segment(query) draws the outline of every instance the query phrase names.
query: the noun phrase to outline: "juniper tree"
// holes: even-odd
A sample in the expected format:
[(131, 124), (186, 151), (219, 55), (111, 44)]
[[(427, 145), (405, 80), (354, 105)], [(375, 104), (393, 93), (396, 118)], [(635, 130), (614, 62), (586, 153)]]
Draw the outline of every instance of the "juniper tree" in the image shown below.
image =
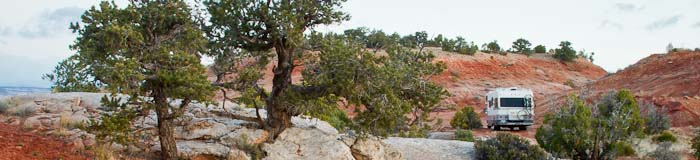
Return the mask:
[[(267, 109), (267, 119), (257, 118), (256, 122), (271, 133), (273, 138), (286, 129), (292, 126), (291, 117), (303, 114), (319, 114), (336, 109), (340, 103), (356, 108), (352, 126), (363, 132), (384, 135), (403, 129), (409, 122), (407, 115), (414, 109), (435, 107), (439, 101), (445, 98), (446, 91), (437, 85), (428, 81), (428, 76), (440, 73), (444, 68), (444, 64), (431, 62), (434, 57), (431, 53), (417, 52), (399, 47), (388, 47), (386, 56), (376, 55), (367, 51), (364, 45), (335, 36), (324, 36), (323, 47), (316, 52), (306, 52), (300, 46), (303, 42), (304, 32), (319, 25), (338, 23), (350, 19), (347, 14), (338, 10), (345, 0), (310, 1), (212, 0), (203, 2), (211, 16), (204, 27), (210, 40), (209, 54), (214, 57), (228, 57), (226, 61), (231, 61), (230, 72), (238, 73), (235, 79), (218, 82), (217, 86), (238, 90), (244, 93), (240, 98), (248, 105)], [(249, 67), (245, 65), (264, 66), (269, 63), (274, 63), (272, 86), (272, 91), (267, 91), (257, 84), (265, 71), (265, 67)], [(292, 83), (292, 71), (299, 66), (304, 66), (301, 83)], [(398, 34), (391, 34), (390, 39), (399, 40)], [(415, 40), (414, 37), (402, 40)]]
[(513, 42), (512, 46), (513, 52), (518, 53), (524, 54), (530, 56), (532, 52), (531, 47), (530, 49), (531, 44), (530, 42), (522, 38), (520, 38)]
[(546, 150), (556, 156), (561, 158), (584, 159), (612, 159), (624, 153), (616, 152), (626, 150), (630, 146), (626, 143), (632, 138), (641, 136), (644, 124), (644, 120), (640, 115), (640, 110), (630, 92), (622, 89), (621, 91), (608, 93), (593, 105), (584, 104), (584, 101), (573, 96), (569, 97), (568, 103), (552, 114), (546, 115), (543, 125), (537, 131), (535, 137), (538, 143)]
[[(151, 110), (155, 110), (157, 117), (157, 126), (161, 147), (161, 154), (164, 159), (177, 159), (177, 150), (174, 135), (174, 119), (183, 113), (191, 102), (207, 102), (213, 94), (213, 88), (206, 78), (204, 66), (200, 64), (200, 58), (206, 40), (203, 33), (194, 22), (188, 5), (184, 1), (175, 0), (171, 1), (132, 1), (125, 7), (119, 7), (113, 2), (103, 2), (85, 12), (80, 23), (71, 24), (72, 31), (78, 34), (74, 44), (69, 47), (77, 53), (67, 61), (58, 64), (63, 67), (65, 63), (76, 63), (78, 67), (73, 69), (90, 77), (84, 81), (102, 84), (104, 89), (112, 93), (111, 98), (103, 97), (103, 106), (119, 106), (113, 115), (132, 115), (118, 121), (112, 121), (108, 118), (120, 117), (104, 115), (102, 123), (117, 122), (123, 125), (136, 115), (144, 116)], [(59, 77), (73, 76), (68, 72), (54, 72)], [(115, 97), (117, 93), (127, 96), (126, 103)], [(81, 72), (74, 69), (83, 69), (89, 72)]]
[(489, 53), (499, 53), (501, 52), (501, 48), (498, 44), (496, 40), (493, 41), (483, 45), (482, 48), (485, 50), (481, 50), (484, 52)]
[(559, 46), (561, 47), (556, 49), (555, 49), (553, 57), (560, 60), (567, 61), (573, 61), (577, 58), (576, 51), (571, 47), (571, 43), (567, 41), (562, 41)]
[(534, 52), (537, 53), (546, 53), (547, 51), (546, 47), (542, 45), (538, 45), (534, 47)]

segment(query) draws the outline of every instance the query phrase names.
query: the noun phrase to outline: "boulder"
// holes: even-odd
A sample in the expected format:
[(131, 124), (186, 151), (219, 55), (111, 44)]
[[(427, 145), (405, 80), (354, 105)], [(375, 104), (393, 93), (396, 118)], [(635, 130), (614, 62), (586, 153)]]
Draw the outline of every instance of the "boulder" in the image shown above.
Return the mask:
[[(224, 158), (228, 156), (230, 149), (223, 145), (216, 143), (210, 143), (199, 141), (177, 141), (177, 148), (179, 156), (184, 157), (207, 157), (211, 156), (220, 158)], [(151, 150), (156, 152), (160, 152), (161, 150), (160, 144), (157, 144), (153, 146), (152, 145)]]
[(195, 140), (199, 140), (216, 139), (224, 135), (229, 132), (230, 132), (225, 125), (217, 122), (210, 119), (194, 119), (183, 127), (176, 127), (175, 134), (175, 139)]
[(346, 145), (350, 147), (353, 157), (358, 160), (400, 160), (404, 159), (400, 152), (395, 149), (387, 144), (381, 141), (380, 137), (370, 137), (358, 138), (350, 136), (344, 135), (340, 138)]
[(454, 132), (430, 132), (432, 133), (428, 133), (427, 136), (428, 139), (436, 139), (449, 140), (453, 140), (455, 139), (455, 135)]
[(404, 158), (408, 160), (440, 159), (443, 160), (464, 160), (475, 159), (474, 154), (475, 156), (474, 144), (473, 142), (469, 142), (450, 140), (442, 140), (418, 138), (405, 138), (389, 137), (383, 141), (399, 151)]
[[(267, 131), (260, 129), (255, 129), (241, 128), (221, 137), (220, 139), (220, 143), (226, 145), (230, 147), (234, 147), (242, 140), (246, 142), (244, 143), (251, 144), (258, 144), (262, 143), (267, 140), (269, 134)], [(245, 139), (241, 138), (245, 137)]]
[(232, 148), (229, 152), (227, 156), (227, 160), (251, 160), (250, 156), (247, 155), (247, 153), (241, 150), (234, 148)]
[(314, 118), (302, 117), (296, 116), (291, 118), (291, 120), (294, 126), (300, 128), (314, 128), (319, 130), (325, 133), (333, 135), (337, 135), (338, 131), (331, 125), (327, 122)]
[(272, 160), (284, 160), (289, 159), (306, 160), (304, 159), (313, 160), (325, 159), (342, 160), (349, 160), (354, 159), (349, 147), (345, 145), (342, 141), (338, 140), (334, 134), (329, 134), (321, 130), (313, 128), (289, 128), (282, 132), (274, 143), (270, 144), (264, 144), (263, 149), (268, 155), (263, 159)]

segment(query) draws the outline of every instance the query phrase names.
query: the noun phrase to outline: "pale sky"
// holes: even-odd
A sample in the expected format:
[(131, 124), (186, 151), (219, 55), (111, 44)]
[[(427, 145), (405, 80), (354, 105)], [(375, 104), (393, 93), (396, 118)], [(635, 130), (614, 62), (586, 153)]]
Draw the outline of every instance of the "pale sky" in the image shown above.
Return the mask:
[[(555, 0), (532, 0), (528, 1), (516, 0), (491, 0), (487, 1), (465, 0), (351, 0), (344, 4), (343, 10), (351, 14), (352, 19), (339, 25), (317, 27), (316, 31), (330, 31), (339, 32), (345, 29), (363, 26), (383, 30), (390, 33), (397, 32), (403, 35), (419, 31), (426, 31), (432, 36), (440, 33), (451, 38), (463, 35), (467, 40), (482, 44), (496, 39), (503, 48), (510, 48), (512, 41), (521, 37), (527, 39), (535, 45), (542, 44), (552, 49), (562, 40), (571, 41), (575, 50), (585, 49), (596, 53), (594, 63), (611, 72), (626, 67), (651, 54), (665, 52), (665, 47), (670, 43), (677, 47), (693, 48), (700, 47), (700, 0)], [(0, 86), (23, 86), (48, 87), (50, 83), (41, 79), (42, 74), (50, 72), (59, 61), (75, 53), (67, 48), (77, 36), (68, 31), (69, 22), (78, 21), (84, 10), (100, 1), (76, 0), (0, 0), (0, 55)]]

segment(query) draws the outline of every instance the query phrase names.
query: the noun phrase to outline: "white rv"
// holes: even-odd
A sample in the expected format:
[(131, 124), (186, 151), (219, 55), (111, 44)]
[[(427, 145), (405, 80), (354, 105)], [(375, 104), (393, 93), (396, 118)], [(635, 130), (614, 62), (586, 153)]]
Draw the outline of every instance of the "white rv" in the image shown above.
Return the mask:
[(534, 102), (532, 90), (513, 87), (511, 88), (498, 88), (487, 93), (484, 111), (487, 116), (487, 126), (494, 130), (499, 130), (503, 127), (507, 127), (511, 130), (517, 127), (520, 130), (526, 130), (527, 126), (531, 126), (533, 124), (534, 114)]

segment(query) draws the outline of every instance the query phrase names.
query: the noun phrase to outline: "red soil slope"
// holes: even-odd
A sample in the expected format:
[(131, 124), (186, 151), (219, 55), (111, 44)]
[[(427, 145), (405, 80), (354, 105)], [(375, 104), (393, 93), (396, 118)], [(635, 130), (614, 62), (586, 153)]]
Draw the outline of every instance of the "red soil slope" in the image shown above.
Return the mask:
[(666, 54), (655, 54), (641, 60), (635, 64), (621, 71), (606, 77), (587, 86), (595, 94), (599, 94), (615, 89), (627, 89), (633, 91), (638, 100), (653, 103), (660, 107), (668, 108), (671, 115), (672, 122), (672, 126), (677, 127), (692, 125), (700, 125), (700, 52), (690, 52), (686, 51)]
[[(573, 89), (569, 86), (563, 84), (567, 81), (571, 81), (576, 86), (581, 86), (593, 82), (606, 74), (605, 70), (583, 59), (579, 59), (574, 62), (564, 62), (551, 58), (551, 56), (546, 54), (536, 54), (530, 57), (517, 54), (509, 54), (506, 56), (495, 54), (478, 53), (473, 56), (463, 55), (443, 52), (436, 48), (431, 49), (438, 56), (436, 61), (443, 61), (448, 65), (448, 69), (439, 76), (432, 79), (447, 89), (452, 95), (446, 102), (455, 104), (460, 108), (464, 106), (473, 106), (478, 113), (482, 114), (484, 96), (490, 89), (502, 87), (519, 87), (532, 89), (535, 94), (536, 110), (536, 115), (544, 115), (549, 105), (548, 99), (556, 94)], [(454, 114), (454, 111), (442, 112), (436, 115), (445, 120), (445, 127)]]
[(56, 138), (52, 138), (48, 136), (44, 136), (33, 133), (23, 131), (17, 126), (1, 123), (0, 124), (0, 149), (0, 160), (21, 160), (28, 159), (26, 160), (37, 159), (68, 159), (72, 160), (85, 159), (92, 159), (86, 154), (80, 152), (85, 152), (73, 148), (72, 145)]
[[(444, 52), (439, 48), (426, 48), (425, 50), (432, 52), (437, 56), (436, 61), (446, 62), (448, 69), (440, 75), (432, 78), (433, 81), (438, 83), (447, 89), (452, 95), (445, 103), (457, 105), (458, 109), (465, 106), (473, 106), (479, 113), (483, 108), (483, 95), (491, 89), (501, 87), (517, 87), (530, 88), (535, 92), (537, 101), (553, 94), (572, 89), (572, 87), (563, 84), (570, 79), (575, 85), (580, 86), (594, 81), (607, 74), (603, 69), (581, 58), (575, 62), (564, 62), (556, 60), (545, 54), (536, 54), (531, 57), (517, 54), (510, 54), (506, 56), (495, 54), (478, 53), (473, 56)], [(267, 68), (264, 78), (260, 83), (265, 89), (270, 90), (272, 85), (272, 70), (274, 61)], [(446, 127), (456, 111), (442, 111), (433, 115), (445, 120), (442, 126)], [(293, 83), (298, 83), (301, 79), (301, 67), (297, 67), (292, 75)], [(237, 96), (234, 92), (230, 91), (226, 93), (229, 98)], [(220, 91), (215, 99), (222, 100), (222, 95)], [(210, 80), (215, 80), (214, 75), (210, 73)]]

